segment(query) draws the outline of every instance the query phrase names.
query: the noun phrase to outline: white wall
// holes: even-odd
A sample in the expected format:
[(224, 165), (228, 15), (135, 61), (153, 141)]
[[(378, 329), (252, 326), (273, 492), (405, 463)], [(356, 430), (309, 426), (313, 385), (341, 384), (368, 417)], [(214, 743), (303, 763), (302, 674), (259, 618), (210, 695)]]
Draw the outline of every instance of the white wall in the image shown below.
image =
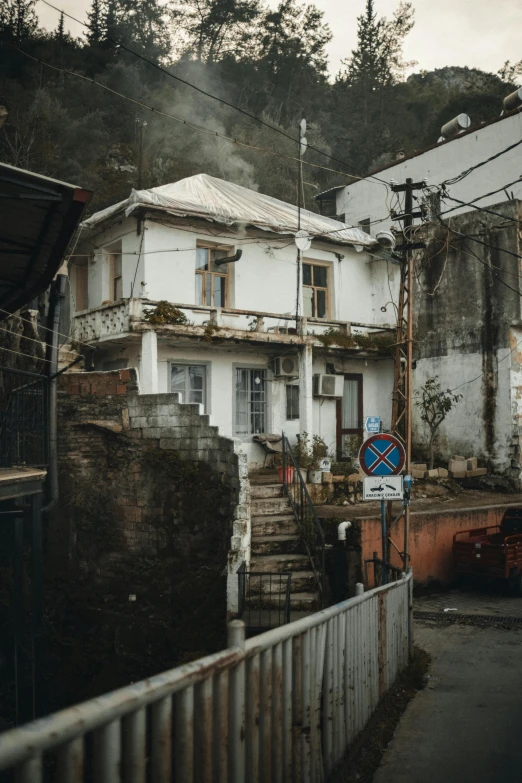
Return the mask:
[[(416, 156), (378, 172), (376, 176), (388, 183), (392, 178), (401, 184), (409, 177), (415, 182), (427, 179), (429, 185), (436, 186), (520, 140), (522, 136), (522, 113), (517, 113), (502, 120), (457, 137)], [(356, 225), (363, 219), (379, 220), (386, 217), (384, 222), (371, 225), (370, 233), (374, 235), (380, 229), (389, 228), (392, 222), (389, 218), (390, 201), (393, 196), (384, 186), (375, 180), (367, 178), (350, 185), (337, 192), (336, 213), (344, 216), (345, 222)], [(521, 148), (517, 147), (478, 169), (458, 183), (448, 186), (448, 193), (457, 199), (468, 202), (478, 196), (500, 188), (521, 176)], [(479, 206), (487, 206), (508, 200), (508, 196), (501, 192), (477, 202)], [(461, 207), (449, 201), (441, 210), (458, 207), (452, 214), (469, 211), (469, 207)], [(509, 187), (515, 198), (522, 198), (522, 179), (520, 183)]]
[[(286, 238), (244, 231), (227, 240), (218, 235), (228, 229), (203, 226), (197, 231), (185, 223), (166, 226), (146, 220), (138, 236), (136, 219), (122, 221), (95, 238), (101, 249), (89, 267), (89, 307), (96, 307), (108, 298), (109, 276), (108, 259), (102, 249), (121, 236), (123, 245), (123, 295), (129, 297), (132, 283), (135, 278), (134, 295), (139, 295), (143, 281), (150, 301), (165, 300), (188, 305), (195, 304), (195, 257), (197, 240), (210, 240), (243, 249), (243, 257), (230, 267), (232, 308), (281, 314), (294, 314), (296, 305), (297, 257), (295, 245)], [(380, 311), (390, 301), (390, 290), (397, 285), (397, 269), (349, 246), (337, 246), (315, 241), (313, 247), (304, 254), (304, 261), (317, 261), (329, 264), (330, 319), (379, 325), (393, 322), (396, 313)], [(224, 435), (234, 436), (235, 365), (269, 367), (269, 355), (274, 356), (278, 349), (253, 346), (246, 350), (239, 346), (179, 346), (160, 337), (158, 341), (158, 392), (170, 391), (168, 361), (208, 363), (209, 413)], [(392, 361), (355, 360), (342, 363), (340, 372), (362, 372), (364, 376), (364, 415), (381, 415), (388, 427), (391, 410)], [(299, 420), (286, 421), (286, 394), (284, 381), (268, 382), (268, 414), (267, 431), (277, 433), (284, 430), (293, 442), (300, 428)], [(313, 399), (313, 433), (322, 436), (333, 454), (336, 447), (336, 405), (334, 400)], [(100, 361), (128, 357), (130, 366), (138, 366), (143, 377), (145, 369), (141, 362), (141, 348), (129, 342), (122, 354), (120, 349), (105, 349)], [(251, 462), (262, 460), (265, 453), (253, 443), (250, 435), (244, 443)], [(314, 372), (324, 373), (326, 360), (320, 349), (314, 351)], [(223, 317), (235, 328), (247, 328), (247, 317)], [(196, 324), (208, 321), (208, 311), (191, 314)]]
[[(95, 238), (100, 248), (89, 264), (89, 307), (97, 307), (109, 298), (109, 263), (103, 249), (120, 236), (122, 240), (124, 297), (128, 297), (134, 282), (134, 296), (139, 296), (144, 282), (149, 299), (155, 301), (163, 299), (181, 304), (196, 304), (195, 257), (197, 240), (218, 241), (244, 251), (241, 261), (229, 266), (231, 308), (285, 314), (295, 313), (297, 271), (295, 246), (286, 238), (282, 239), (270, 234), (254, 241), (252, 235), (226, 239), (216, 237), (217, 227), (212, 234), (206, 233), (206, 227), (196, 231), (174, 226), (167, 226), (145, 221), (143, 238), (136, 233), (136, 220), (128, 220)], [(390, 299), (389, 284), (395, 289), (398, 272), (397, 268), (372, 258), (365, 252), (358, 252), (352, 247), (331, 246), (317, 242), (304, 256), (304, 261), (318, 261), (328, 264), (330, 272), (330, 319), (365, 322), (385, 325), (392, 320), (390, 312), (382, 313), (381, 308)], [(85, 243), (81, 252), (87, 252), (90, 246)], [(336, 254), (344, 256), (339, 261)]]
[(110, 284), (110, 271), (109, 260), (104, 249), (121, 239), (122, 248), (122, 274), (123, 296), (128, 298), (134, 285), (134, 296), (139, 296), (141, 289), (141, 282), (144, 276), (143, 257), (140, 253), (140, 248), (144, 239), (143, 235), (137, 233), (138, 225), (135, 219), (130, 218), (121, 220), (96, 236), (88, 243), (80, 241), (77, 246), (77, 252), (89, 254), (88, 267), (88, 308), (94, 308), (111, 299)]
[[(158, 341), (158, 393), (170, 392), (170, 362), (205, 364), (207, 368), (207, 412), (213, 425), (218, 426), (222, 435), (237, 438), (241, 441), (250, 463), (263, 463), (264, 451), (252, 442), (252, 435), (240, 437), (236, 435), (234, 425), (235, 397), (235, 366), (259, 367), (267, 369), (267, 432), (279, 433), (283, 430), (293, 445), (300, 430), (300, 420), (286, 420), (286, 380), (274, 379), (270, 370), (271, 354), (262, 349), (245, 351), (237, 347), (229, 349), (223, 346), (207, 347), (179, 347), (160, 337)], [(393, 361), (386, 359), (378, 360), (351, 359), (334, 361), (336, 373), (359, 373), (363, 375), (363, 416), (378, 415), (383, 419), (384, 428), (389, 429), (391, 417), (391, 398), (393, 383)], [(317, 434), (323, 438), (331, 455), (336, 455), (336, 399), (313, 398), (313, 425), (309, 436)], [(109, 348), (103, 351), (103, 361), (125, 357), (129, 366), (138, 367), (140, 377), (142, 373), (140, 350), (137, 345), (124, 340), (125, 348)], [(313, 361), (313, 373), (324, 373), (328, 364), (332, 363), (332, 356), (316, 352)]]

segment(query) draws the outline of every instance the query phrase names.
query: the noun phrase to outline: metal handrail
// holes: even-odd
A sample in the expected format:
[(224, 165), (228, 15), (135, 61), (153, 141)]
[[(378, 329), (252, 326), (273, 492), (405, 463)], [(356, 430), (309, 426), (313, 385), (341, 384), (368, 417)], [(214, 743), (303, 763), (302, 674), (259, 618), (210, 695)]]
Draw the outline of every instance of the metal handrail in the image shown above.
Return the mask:
[(97, 783), (119, 783), (123, 780), (183, 781), (218, 780), (222, 783), (239, 783), (260, 778), (259, 769), (269, 772), (263, 779), (316, 783), (329, 778), (405, 665), (412, 648), (412, 572), (398, 581), (363, 593), (336, 605), (244, 641), (244, 623), (235, 621), (229, 625), (228, 648), (222, 651), (85, 702), (0, 735), (0, 771), (12, 770), (19, 780), (42, 783), (51, 767), (57, 783), (80, 783), (95, 779)]
[[(248, 570), (244, 561), (238, 570), (238, 619), (244, 619), (247, 628), (267, 629), (290, 623), (290, 614), (291, 573), (281, 572), (267, 572)], [(276, 607), (272, 606), (272, 600), (276, 596), (278, 600)]]
[[(324, 531), (319, 521), (314, 505), (300, 471), (296, 463), (291, 447), (284, 433), (282, 433), (282, 445), (283, 489), (290, 502), (300, 535), (306, 549), (323, 601), (325, 594), (325, 538)], [(290, 492), (287, 480), (287, 470), (290, 466), (294, 469), (294, 482), (298, 487), (298, 493)]]

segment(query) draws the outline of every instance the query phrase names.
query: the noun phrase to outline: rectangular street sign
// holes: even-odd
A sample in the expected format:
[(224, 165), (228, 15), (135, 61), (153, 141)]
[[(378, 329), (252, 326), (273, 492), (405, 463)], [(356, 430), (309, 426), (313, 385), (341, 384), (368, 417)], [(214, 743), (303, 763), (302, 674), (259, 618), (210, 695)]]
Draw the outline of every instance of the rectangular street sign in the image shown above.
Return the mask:
[(363, 500), (403, 500), (403, 480), (402, 476), (365, 476), (363, 480)]
[(366, 432), (370, 433), (375, 434), (380, 432), (381, 418), (377, 416), (370, 416), (365, 419), (365, 428)]

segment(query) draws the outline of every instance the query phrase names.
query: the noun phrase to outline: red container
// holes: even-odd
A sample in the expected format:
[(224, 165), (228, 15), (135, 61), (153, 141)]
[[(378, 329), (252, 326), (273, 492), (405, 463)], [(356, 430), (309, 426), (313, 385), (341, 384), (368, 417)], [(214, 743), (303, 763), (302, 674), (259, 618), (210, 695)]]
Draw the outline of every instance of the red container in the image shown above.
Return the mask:
[(285, 470), (282, 466), (278, 468), (279, 481), (282, 485), (284, 483), (289, 484), (293, 483), (294, 473), (294, 468), (291, 466), (287, 466)]

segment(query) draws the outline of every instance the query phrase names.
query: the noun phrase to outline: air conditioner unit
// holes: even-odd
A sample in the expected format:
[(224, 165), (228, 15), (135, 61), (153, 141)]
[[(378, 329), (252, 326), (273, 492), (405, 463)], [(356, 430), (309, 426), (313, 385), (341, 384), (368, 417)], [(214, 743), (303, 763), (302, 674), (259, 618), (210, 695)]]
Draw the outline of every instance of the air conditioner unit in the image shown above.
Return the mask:
[(298, 355), (292, 355), (287, 355), (275, 358), (274, 363), (274, 375), (277, 377), (288, 377), (295, 378), (299, 377), (299, 359)]
[(317, 397), (343, 397), (344, 380), (344, 376), (340, 375), (320, 374), (313, 375), (313, 394)]

